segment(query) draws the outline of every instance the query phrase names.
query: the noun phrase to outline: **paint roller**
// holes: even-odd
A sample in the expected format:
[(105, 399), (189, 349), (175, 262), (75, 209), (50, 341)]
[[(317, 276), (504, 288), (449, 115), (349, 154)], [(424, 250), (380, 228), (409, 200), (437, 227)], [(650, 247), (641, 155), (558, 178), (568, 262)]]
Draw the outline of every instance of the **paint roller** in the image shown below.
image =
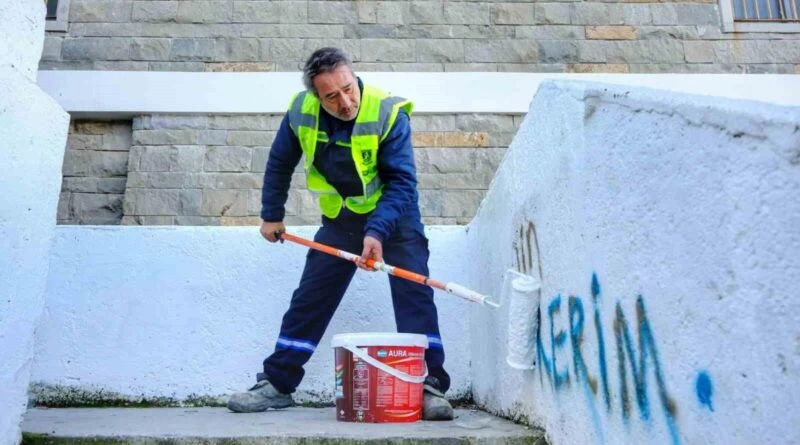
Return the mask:
[[(456, 283), (450, 282), (446, 283), (432, 278), (381, 262), (370, 259), (366, 259), (365, 263), (368, 267), (414, 282), (442, 290), (470, 301), (495, 308), (499, 308), (500, 304), (494, 301), (487, 296), (474, 291)], [(339, 249), (306, 239), (284, 232), (275, 234), (282, 240), (287, 240), (333, 256), (357, 263), (361, 260), (360, 256)]]
[[(509, 299), (509, 324), (507, 336), (507, 364), (514, 369), (529, 370), (535, 366), (535, 336), (538, 320), (536, 312), (539, 306), (541, 283), (539, 279), (508, 269), (503, 277), (503, 288), (500, 295), (508, 294), (507, 284), (510, 276), (514, 276), (510, 283), (511, 291)], [(489, 297), (452, 282), (444, 282), (372, 259), (365, 260), (367, 267), (414, 282), (442, 290), (470, 301), (494, 308), (501, 308), (501, 302), (496, 302)], [(275, 233), (281, 241), (287, 240), (330, 255), (354, 262), (360, 262), (361, 256), (284, 232)]]

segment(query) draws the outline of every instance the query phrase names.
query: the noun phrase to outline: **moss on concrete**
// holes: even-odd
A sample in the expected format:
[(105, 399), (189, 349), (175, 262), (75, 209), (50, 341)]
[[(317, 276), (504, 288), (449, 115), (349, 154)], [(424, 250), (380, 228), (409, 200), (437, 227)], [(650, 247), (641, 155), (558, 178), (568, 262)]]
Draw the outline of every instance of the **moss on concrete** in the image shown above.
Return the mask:
[(40, 383), (32, 383), (28, 388), (29, 405), (35, 407), (61, 408), (74, 407), (91, 408), (116, 407), (139, 408), (164, 407), (218, 407), (225, 406), (227, 396), (211, 396), (191, 395), (183, 399), (168, 397), (155, 397), (143, 395), (131, 395), (114, 392), (99, 388), (44, 384)]

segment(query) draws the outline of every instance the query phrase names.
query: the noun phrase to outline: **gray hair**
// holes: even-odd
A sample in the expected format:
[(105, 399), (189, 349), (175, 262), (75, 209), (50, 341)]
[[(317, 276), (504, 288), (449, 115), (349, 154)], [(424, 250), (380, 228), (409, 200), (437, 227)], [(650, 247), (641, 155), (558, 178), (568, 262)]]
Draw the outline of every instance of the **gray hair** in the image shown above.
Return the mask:
[(303, 83), (306, 89), (312, 92), (315, 96), (319, 96), (313, 84), (313, 79), (320, 74), (332, 72), (340, 66), (345, 65), (352, 71), (352, 62), (349, 55), (341, 49), (329, 47), (325, 47), (316, 50), (307, 60), (303, 68)]

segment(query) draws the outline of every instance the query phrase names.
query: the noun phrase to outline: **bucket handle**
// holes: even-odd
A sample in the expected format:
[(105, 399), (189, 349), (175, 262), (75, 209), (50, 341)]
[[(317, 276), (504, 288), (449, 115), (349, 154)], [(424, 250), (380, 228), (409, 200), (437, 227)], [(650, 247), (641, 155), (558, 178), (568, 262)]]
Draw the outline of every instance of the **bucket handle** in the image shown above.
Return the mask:
[(411, 383), (423, 383), (428, 375), (427, 365), (426, 365), (424, 374), (420, 376), (411, 375), (395, 369), (373, 358), (356, 346), (352, 344), (344, 344), (343, 347), (361, 359), (374, 367), (402, 380)]

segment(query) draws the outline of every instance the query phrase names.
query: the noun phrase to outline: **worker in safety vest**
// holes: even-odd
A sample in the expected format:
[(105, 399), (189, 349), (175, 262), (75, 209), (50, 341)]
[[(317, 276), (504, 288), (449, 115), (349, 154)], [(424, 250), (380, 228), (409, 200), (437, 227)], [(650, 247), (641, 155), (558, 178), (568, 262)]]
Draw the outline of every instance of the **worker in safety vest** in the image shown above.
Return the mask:
[[(308, 190), (318, 195), (322, 223), (313, 240), (348, 252), (361, 252), (360, 268), (368, 270), (365, 259), (380, 261), (427, 276), (429, 252), (418, 203), (417, 184), (409, 117), (414, 104), (362, 82), (353, 72), (348, 54), (336, 48), (321, 48), (313, 53), (304, 66), (303, 79), (306, 89), (293, 98), (273, 142), (266, 166), (262, 192), (261, 235), (271, 242), (276, 242), (284, 230), (285, 205), (293, 173), (303, 154)], [(248, 391), (232, 395), (227, 406), (234, 412), (254, 412), (286, 407), (292, 403), (291, 395), (304, 377), (303, 367), (317, 347), (357, 268), (356, 264), (310, 249), (299, 285), (284, 316), (274, 352), (263, 361), (263, 371), (257, 374), (257, 384)], [(425, 355), (428, 372), (423, 395), (423, 420), (451, 420), (454, 411), (444, 396), (450, 385), (450, 378), (443, 366), (445, 357), (432, 288), (389, 275), (397, 332), (425, 334), (429, 345)]]

